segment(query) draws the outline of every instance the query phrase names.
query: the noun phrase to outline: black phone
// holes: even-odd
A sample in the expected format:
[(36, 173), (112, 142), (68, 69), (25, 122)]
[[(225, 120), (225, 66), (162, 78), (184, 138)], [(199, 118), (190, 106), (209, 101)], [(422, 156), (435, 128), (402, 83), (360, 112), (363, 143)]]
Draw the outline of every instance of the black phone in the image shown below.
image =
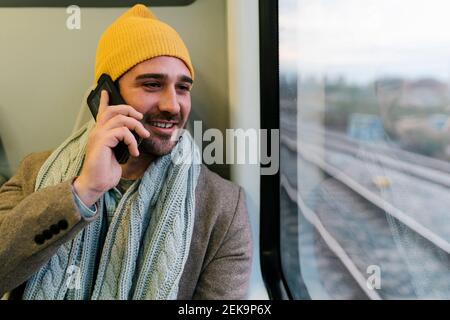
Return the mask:
[[(109, 95), (109, 105), (113, 105), (126, 104), (126, 103), (120, 94), (119, 90), (109, 75), (104, 73), (100, 77), (96, 88), (92, 90), (87, 99), (87, 103), (92, 114), (95, 120), (96, 119), (99, 107), (101, 94), (101, 90), (107, 90)], [(128, 162), (129, 156), (128, 146), (121, 140), (118, 145), (114, 147), (113, 151), (117, 160), (121, 164)], [(139, 137), (132, 129), (131, 131), (137, 142), (138, 147), (144, 138)]]

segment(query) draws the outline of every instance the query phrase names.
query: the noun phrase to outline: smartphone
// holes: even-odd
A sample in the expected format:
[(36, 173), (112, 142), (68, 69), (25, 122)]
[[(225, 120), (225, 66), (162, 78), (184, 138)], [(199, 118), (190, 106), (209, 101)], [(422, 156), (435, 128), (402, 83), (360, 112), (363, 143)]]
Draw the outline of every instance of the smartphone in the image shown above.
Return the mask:
[[(87, 103), (92, 114), (95, 120), (96, 119), (100, 103), (101, 91), (104, 90), (108, 91), (109, 97), (109, 105), (127, 104), (121, 96), (119, 90), (109, 75), (104, 73), (100, 77), (96, 88), (92, 90), (87, 99)], [(130, 156), (128, 148), (124, 141), (120, 141), (118, 145), (113, 149), (113, 151), (117, 160), (121, 165), (127, 162)], [(143, 139), (134, 131), (132, 129), (131, 131), (137, 142), (138, 147)]]

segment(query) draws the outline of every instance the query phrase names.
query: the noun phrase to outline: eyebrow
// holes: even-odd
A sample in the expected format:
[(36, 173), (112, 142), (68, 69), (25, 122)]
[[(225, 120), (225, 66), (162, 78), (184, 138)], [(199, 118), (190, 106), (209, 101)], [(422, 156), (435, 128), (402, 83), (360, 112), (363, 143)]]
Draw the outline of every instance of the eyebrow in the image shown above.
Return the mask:
[[(146, 79), (166, 79), (168, 76), (166, 74), (152, 73), (145, 73), (147, 74), (142, 74), (137, 76), (135, 79), (136, 81)], [(180, 77), (179, 75), (179, 81), (186, 82), (192, 84), (193, 82), (193, 80), (189, 77), (185, 75), (181, 75)]]

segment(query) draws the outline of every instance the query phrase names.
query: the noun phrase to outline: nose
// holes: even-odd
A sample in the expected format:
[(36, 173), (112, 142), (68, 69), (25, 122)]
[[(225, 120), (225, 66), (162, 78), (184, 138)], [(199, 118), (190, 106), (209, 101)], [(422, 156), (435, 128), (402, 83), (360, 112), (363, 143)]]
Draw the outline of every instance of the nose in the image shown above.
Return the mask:
[(162, 112), (166, 112), (171, 114), (174, 115), (178, 114), (180, 110), (180, 106), (177, 99), (177, 95), (175, 90), (176, 89), (167, 87), (163, 92), (160, 99), (159, 104), (159, 110)]

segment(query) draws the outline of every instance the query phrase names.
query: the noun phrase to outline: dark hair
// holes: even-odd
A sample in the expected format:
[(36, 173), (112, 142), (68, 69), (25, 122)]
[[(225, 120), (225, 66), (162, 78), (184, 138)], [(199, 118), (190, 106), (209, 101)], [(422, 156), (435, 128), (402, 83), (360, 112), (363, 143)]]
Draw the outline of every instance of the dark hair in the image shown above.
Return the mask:
[(114, 81), (114, 85), (115, 85), (119, 92), (120, 94), (120, 90), (119, 79), (122, 77), (120, 77)]

